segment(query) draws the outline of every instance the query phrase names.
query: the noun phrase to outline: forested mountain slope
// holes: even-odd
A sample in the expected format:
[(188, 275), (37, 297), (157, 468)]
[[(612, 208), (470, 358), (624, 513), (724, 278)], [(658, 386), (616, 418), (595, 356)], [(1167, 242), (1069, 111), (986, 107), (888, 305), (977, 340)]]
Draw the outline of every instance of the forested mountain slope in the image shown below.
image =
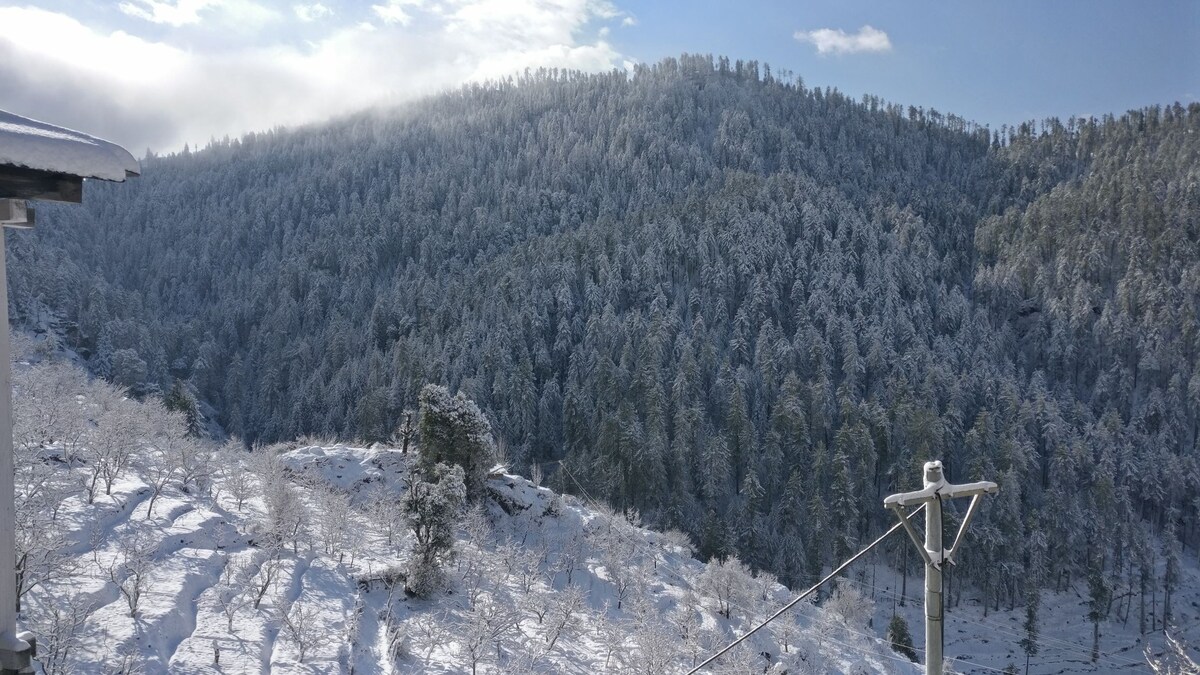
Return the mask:
[[(1059, 587), (1086, 573), (1098, 618), (1137, 615), (1137, 601), (1177, 584), (1180, 546), (1200, 543), (1197, 342), (1200, 107), (1151, 108), (1116, 118), (1021, 126), (996, 135), (951, 116), (808, 88), (751, 64), (684, 56), (624, 74), (543, 73), (311, 128), (262, 134), (144, 163), (144, 177), (120, 188), (89, 184), (88, 204), (77, 210), (46, 208), (37, 232), (13, 237), (13, 303), (22, 319), (37, 324), (52, 315), (96, 371), (140, 392), (166, 390), (177, 378), (214, 406), (225, 429), (249, 439), (276, 440), (322, 431), (385, 439), (427, 381), (460, 389), (486, 409), (516, 466), (562, 459), (587, 490), (654, 523), (688, 530), (704, 555), (734, 553), (794, 586), (852, 551), (887, 520), (880, 499), (917, 483), (921, 461), (940, 456), (953, 480), (994, 478), (1003, 488), (978, 520), (960, 572), (992, 603), (1022, 601), (1037, 584)], [(1165, 608), (1154, 604), (1146, 621), (1161, 621)]]

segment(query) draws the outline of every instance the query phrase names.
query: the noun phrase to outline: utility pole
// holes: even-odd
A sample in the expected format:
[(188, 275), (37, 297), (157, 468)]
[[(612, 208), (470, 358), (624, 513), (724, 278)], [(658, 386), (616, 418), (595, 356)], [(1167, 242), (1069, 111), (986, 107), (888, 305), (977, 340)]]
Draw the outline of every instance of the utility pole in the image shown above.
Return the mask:
[[(998, 492), (998, 484), (988, 481), (955, 485), (947, 482), (943, 474), (943, 466), (939, 460), (924, 463), (923, 474), (924, 488), (917, 491), (892, 495), (885, 499), (884, 505), (894, 511), (925, 562), (925, 607), (926, 619), (925, 652), (927, 675), (943, 675), (944, 613), (942, 570), (946, 563), (954, 564), (953, 556), (958, 550), (969, 525), (977, 511), (982, 495)], [(950, 549), (943, 549), (942, 501), (962, 497), (972, 497), (971, 503)], [(925, 505), (926, 528), (923, 546), (905, 511), (906, 506)]]

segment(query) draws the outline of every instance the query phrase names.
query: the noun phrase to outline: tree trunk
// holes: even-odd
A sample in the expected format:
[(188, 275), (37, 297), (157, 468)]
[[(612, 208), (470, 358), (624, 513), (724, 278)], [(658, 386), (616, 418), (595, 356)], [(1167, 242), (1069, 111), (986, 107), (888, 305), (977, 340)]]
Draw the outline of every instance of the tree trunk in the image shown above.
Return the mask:
[(989, 611), (990, 597), (989, 593), (991, 584), (989, 582), (989, 578), (985, 575), (983, 582), (983, 615), (986, 619)]
[(1151, 617), (1151, 632), (1154, 632), (1157, 628), (1157, 588), (1155, 585), (1151, 585), (1152, 602)]
[(1168, 584), (1164, 589), (1164, 603), (1163, 626), (1163, 630), (1165, 631), (1171, 619), (1171, 589)]
[(1146, 584), (1145, 573), (1143, 569), (1140, 575), (1140, 580), (1139, 584), (1140, 588), (1140, 598), (1139, 629), (1139, 633), (1143, 635), (1146, 633), (1146, 617), (1145, 596)]

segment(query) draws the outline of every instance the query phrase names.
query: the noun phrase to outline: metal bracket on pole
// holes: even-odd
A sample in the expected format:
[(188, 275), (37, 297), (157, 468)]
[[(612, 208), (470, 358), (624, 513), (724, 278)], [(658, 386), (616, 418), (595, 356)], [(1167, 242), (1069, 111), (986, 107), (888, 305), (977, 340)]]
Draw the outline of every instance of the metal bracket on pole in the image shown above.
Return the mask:
[(957, 552), (963, 540), (967, 530), (981, 503), (981, 498), (983, 493), (973, 495), (966, 514), (959, 528), (951, 547), (946, 554), (946, 560), (952, 564), (956, 564), (953, 557)]
[(921, 542), (916, 532), (907, 516), (904, 512), (903, 507), (898, 505), (890, 505), (889, 507), (895, 512), (908, 535), (927, 565), (933, 564), (933, 561)]
[(0, 199), (0, 226), (27, 229), (34, 227), (35, 219), (35, 211), (25, 200), (13, 199)]

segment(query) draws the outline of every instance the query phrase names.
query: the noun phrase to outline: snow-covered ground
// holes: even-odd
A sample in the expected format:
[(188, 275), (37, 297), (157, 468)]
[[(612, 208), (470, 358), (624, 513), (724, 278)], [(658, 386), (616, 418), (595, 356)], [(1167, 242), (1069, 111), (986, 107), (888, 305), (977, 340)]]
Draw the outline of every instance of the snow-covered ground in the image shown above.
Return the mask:
[[(1117, 601), (1110, 619), (1100, 623), (1099, 654), (1092, 662), (1092, 624), (1086, 619), (1088, 598), (1085, 582), (1079, 580), (1061, 594), (1043, 590), (1040, 612), (1038, 654), (1030, 659), (1029, 675), (1077, 673), (1151, 673), (1143, 652), (1148, 643), (1153, 654), (1160, 655), (1165, 647), (1161, 627), (1162, 595), (1158, 589), (1159, 629), (1144, 636), (1139, 633), (1138, 598), (1132, 596), (1126, 621)], [(945, 632), (945, 657), (957, 673), (993, 673), (1015, 664), (1019, 672), (1025, 673), (1025, 655), (1019, 643), (1024, 637), (1024, 608), (1019, 605), (1012, 609), (1002, 602), (999, 612), (991, 608), (985, 615), (977, 594), (966, 590), (957, 606), (946, 607)], [(924, 626), (923, 577), (910, 576), (902, 595), (900, 574), (883, 564), (852, 577), (862, 593), (874, 598), (874, 626), (884, 627), (895, 611), (909, 622), (917, 651), (923, 655)], [(1200, 570), (1194, 560), (1184, 562), (1181, 579), (1174, 601), (1174, 633), (1190, 646), (1192, 657), (1200, 661)], [(1151, 608), (1151, 597), (1146, 595), (1147, 625)], [(969, 541), (963, 555), (970, 555)]]
[[(295, 542), (271, 551), (258, 540), (268, 511), (251, 452), (220, 456), (222, 461), (238, 463), (204, 490), (187, 494), (170, 484), (149, 512), (152, 488), (132, 471), (89, 505), (80, 493), (64, 501), (59, 517), (67, 521), (71, 572), (30, 591), (25, 614), (32, 629), (44, 631), (43, 647), (71, 645), (71, 652), (50, 668), (55, 672), (234, 673), (450, 673), (475, 672), (678, 672), (691, 666), (788, 600), (787, 591), (768, 577), (754, 579), (733, 568), (722, 578), (691, 557), (683, 537), (646, 531), (619, 516), (509, 474), (491, 477), (488, 505), (463, 517), (447, 589), (428, 601), (407, 597), (395, 575), (404, 571), (411, 543), (395, 504), (414, 457), (390, 448), (296, 447), (280, 455), (289, 487), (303, 506), (303, 527)], [(867, 631), (865, 613), (805, 606), (718, 663), (712, 672), (917, 672)], [(53, 623), (54, 609), (72, 607), (83, 620), (72, 633)], [(238, 476), (252, 476), (240, 510), (237, 503)], [(343, 519), (340, 528), (324, 522), (331, 517)], [(129, 594), (139, 594), (132, 613)]]

